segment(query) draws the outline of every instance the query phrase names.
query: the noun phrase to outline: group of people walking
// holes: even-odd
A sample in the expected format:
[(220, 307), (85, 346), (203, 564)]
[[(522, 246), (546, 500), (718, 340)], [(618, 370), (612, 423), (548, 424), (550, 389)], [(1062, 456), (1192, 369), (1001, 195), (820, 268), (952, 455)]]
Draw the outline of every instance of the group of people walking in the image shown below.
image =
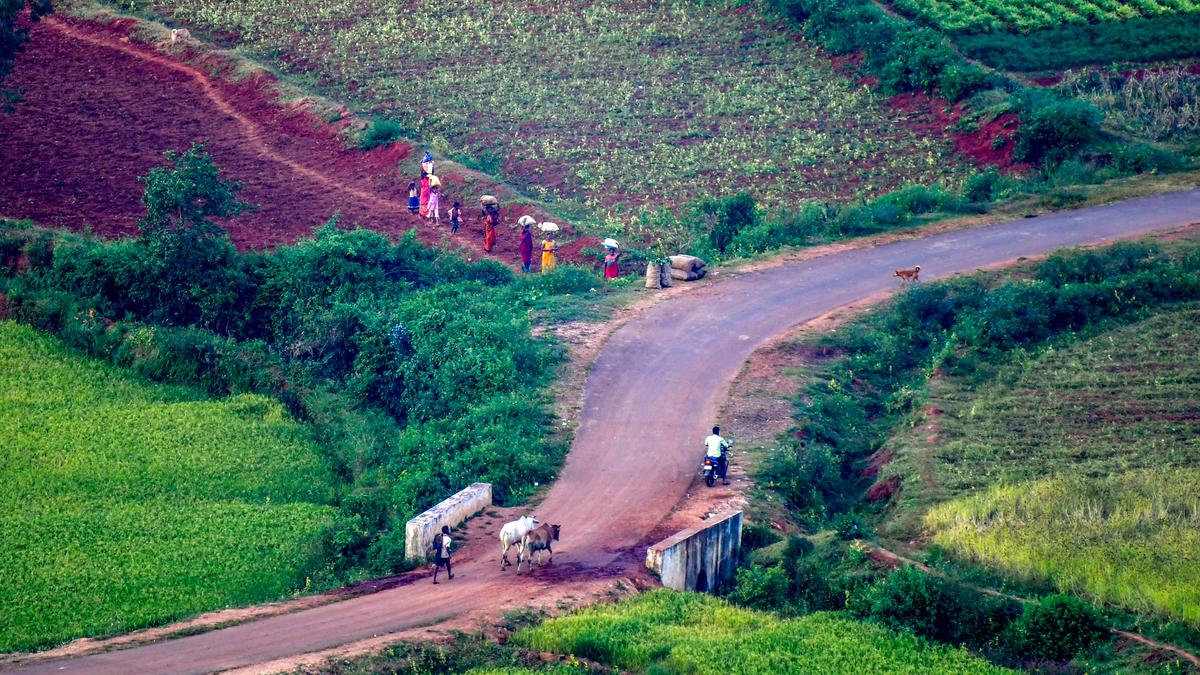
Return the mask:
[[(421, 163), (421, 175), (418, 181), (411, 181), (408, 186), (408, 209), (415, 215), (419, 215), (432, 225), (440, 225), (442, 188), (441, 181), (434, 171), (434, 165), (431, 153), (426, 151)], [(532, 216), (524, 215), (517, 222), (522, 227), (518, 248), (524, 273), (531, 273), (534, 248), (534, 237), (531, 229), (535, 224), (544, 234), (540, 249), (541, 253), (540, 272), (545, 273), (555, 270), (559, 248), (554, 234), (559, 229), (555, 223), (538, 223)], [(481, 199), (481, 217), (483, 221), (483, 250), (490, 253), (497, 244), (497, 234), (502, 222), (501, 212), (498, 201), (494, 196), (484, 195)], [(619, 276), (619, 261), (621, 253), (616, 242), (607, 238), (604, 243), (607, 252), (604, 262), (605, 278), (614, 279)], [(460, 201), (454, 200), (448, 214), (451, 235), (456, 235), (462, 223), (462, 206)]]

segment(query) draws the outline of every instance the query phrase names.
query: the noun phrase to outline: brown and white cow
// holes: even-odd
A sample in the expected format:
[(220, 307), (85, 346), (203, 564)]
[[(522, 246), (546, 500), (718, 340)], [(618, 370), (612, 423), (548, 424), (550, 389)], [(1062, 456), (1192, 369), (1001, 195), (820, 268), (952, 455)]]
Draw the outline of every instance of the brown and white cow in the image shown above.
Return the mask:
[(530, 530), (523, 536), (521, 548), (518, 553), (517, 573), (520, 572), (521, 559), (523, 555), (527, 561), (527, 570), (532, 571), (534, 554), (544, 550), (550, 553), (549, 562), (553, 562), (552, 542), (560, 539), (560, 524), (544, 524), (536, 528)]

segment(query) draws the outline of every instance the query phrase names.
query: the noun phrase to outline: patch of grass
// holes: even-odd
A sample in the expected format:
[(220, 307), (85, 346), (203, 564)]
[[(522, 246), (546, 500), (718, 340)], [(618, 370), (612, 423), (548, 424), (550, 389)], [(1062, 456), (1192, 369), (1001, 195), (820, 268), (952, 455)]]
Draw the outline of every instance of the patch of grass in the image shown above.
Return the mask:
[(998, 568), (1017, 578), (1051, 579), (1059, 589), (1137, 611), (1159, 614), (1200, 627), (1200, 469), (1185, 469), (1131, 472), (1096, 478), (1069, 476), (1028, 483), (998, 485), (981, 493), (934, 507), (925, 520), (934, 534), (934, 542), (959, 555)]
[(569, 654), (629, 670), (656, 672), (684, 672), (701, 674), (802, 672), (819, 673), (860, 672), (1007, 672), (960, 649), (932, 644), (910, 634), (892, 632), (877, 625), (856, 621), (843, 614), (821, 612), (786, 621), (769, 614), (738, 608), (708, 595), (653, 591), (619, 603), (588, 608), (570, 616), (554, 619), (512, 637), (514, 642), (531, 649)]
[(129, 630), (204, 611), (272, 599), (301, 585), (319, 553), (320, 534), (332, 523), (333, 479), (308, 430), (288, 418), (275, 400), (250, 394), (212, 401), (189, 389), (144, 384), (113, 367), (72, 354), (61, 342), (10, 322), (0, 322), (0, 477), (0, 570), (0, 651), (30, 650), (78, 637)]

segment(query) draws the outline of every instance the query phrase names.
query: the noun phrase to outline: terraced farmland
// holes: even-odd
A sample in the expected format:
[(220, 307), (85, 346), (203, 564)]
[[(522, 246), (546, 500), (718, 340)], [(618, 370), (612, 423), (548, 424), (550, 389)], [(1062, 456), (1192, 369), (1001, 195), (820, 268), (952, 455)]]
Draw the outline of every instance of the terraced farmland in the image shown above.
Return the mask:
[(305, 568), (313, 562), (319, 533), (332, 522), (332, 479), (307, 430), (286, 418), (277, 402), (249, 394), (220, 401), (206, 400), (190, 390), (143, 384), (106, 365), (71, 353), (60, 342), (10, 322), (0, 322), (0, 439), (0, 533), (0, 651), (29, 650), (74, 638), (124, 631), (207, 610), (274, 599), (304, 580)]
[(304, 72), (323, 89), (349, 97), (427, 140), (435, 152), (462, 156), (486, 171), (496, 171), (538, 196), (568, 200), (563, 206), (583, 206), (592, 214), (628, 207), (668, 205), (747, 190), (771, 205), (806, 198), (844, 197), (889, 189), (908, 182), (961, 177), (967, 167), (953, 155), (948, 132), (926, 117), (888, 110), (868, 89), (834, 72), (828, 58), (798, 36), (763, 20), (765, 9), (758, 2), (736, 7), (680, 0), (621, 3), (557, 3), (499, 2), (387, 3), (376, 0), (217, 2), (213, 0), (156, 0), (145, 4), (173, 20), (222, 36), (292, 72)]

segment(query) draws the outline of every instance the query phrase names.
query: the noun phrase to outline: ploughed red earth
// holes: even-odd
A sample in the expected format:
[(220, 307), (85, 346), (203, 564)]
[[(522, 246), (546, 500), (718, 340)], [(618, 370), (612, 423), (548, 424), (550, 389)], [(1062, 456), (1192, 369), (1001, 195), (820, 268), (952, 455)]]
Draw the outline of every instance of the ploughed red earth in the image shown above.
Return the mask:
[[(0, 216), (31, 219), (43, 225), (113, 236), (136, 235), (143, 187), (137, 178), (166, 163), (164, 151), (185, 151), (194, 142), (204, 142), (224, 177), (243, 183), (241, 198), (254, 207), (223, 224), (239, 249), (261, 249), (297, 241), (337, 214), (341, 226), (359, 225), (394, 236), (415, 229), (420, 239), (431, 244), (465, 248), (469, 257), (483, 255), (479, 194), (467, 193), (463, 176), (453, 172), (443, 175), (442, 226), (430, 225), (407, 210), (407, 183), (416, 177), (401, 174), (401, 170), (416, 167), (415, 148), (397, 143), (367, 151), (347, 147), (337, 128), (302, 107), (280, 102), (273, 77), (262, 72), (240, 80), (233, 76), (231, 64), (216, 57), (190, 53), (178, 60), (129, 35), (134, 23), (124, 20), (101, 24), (55, 16), (37, 23), (6, 84), (21, 96), (0, 122)], [(505, 203), (504, 222), (491, 257), (513, 265), (518, 261), (516, 219), (532, 209)], [(463, 202), (464, 223), (456, 236), (450, 237), (447, 212), (455, 198)], [(475, 176), (473, 191), (487, 190)], [(571, 240), (569, 227), (560, 237)]]

